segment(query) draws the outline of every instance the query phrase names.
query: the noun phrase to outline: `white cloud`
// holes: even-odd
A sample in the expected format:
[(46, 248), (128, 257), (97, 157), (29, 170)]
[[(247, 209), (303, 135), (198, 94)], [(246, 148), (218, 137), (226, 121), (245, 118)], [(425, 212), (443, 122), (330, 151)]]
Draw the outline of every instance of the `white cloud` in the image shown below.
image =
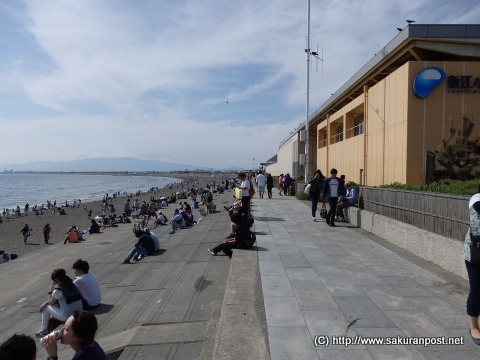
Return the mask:
[[(139, 2), (108, 0), (63, 1), (59, 0), (25, 0), (25, 6), (7, 7), (0, 4), (0, 13), (22, 28), (0, 27), (11, 43), (25, 50), (20, 56), (12, 52), (0, 57), (1, 93), (17, 101), (4, 101), (0, 109), (0, 128), (8, 130), (8, 134), (22, 134), (22, 147), (3, 131), (0, 135), (1, 145), (18, 149), (7, 160), (11, 163), (32, 160), (70, 160), (98, 155), (111, 156), (155, 157), (167, 161), (213, 166), (250, 166), (252, 158), (264, 161), (274, 154), (280, 141), (305, 119), (305, 99), (306, 59), (305, 48), (307, 1), (240, 0), (236, 1), (202, 0), (146, 0)], [(320, 105), (397, 34), (396, 27), (404, 27), (406, 18), (422, 23), (478, 23), (480, 6), (464, 0), (453, 3), (445, 0), (408, 2), (401, 0), (331, 1), (311, 0), (311, 49), (323, 48), (323, 74), (315, 71), (316, 61), (312, 59), (310, 102), (312, 111)], [(21, 122), (15, 119), (16, 107), (23, 101)], [(40, 115), (37, 109), (51, 109), (55, 116)], [(80, 146), (71, 147), (72, 138), (79, 140)]]

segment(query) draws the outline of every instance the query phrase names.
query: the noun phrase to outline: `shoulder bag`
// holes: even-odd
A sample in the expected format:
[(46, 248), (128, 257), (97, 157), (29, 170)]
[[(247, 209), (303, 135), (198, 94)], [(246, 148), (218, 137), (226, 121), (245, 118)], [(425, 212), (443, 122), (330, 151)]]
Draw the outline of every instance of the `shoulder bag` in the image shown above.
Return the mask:
[(327, 217), (326, 203), (324, 201), (322, 204), (322, 208), (320, 212), (320, 217), (324, 219)]
[(470, 231), (470, 240), (471, 238), (470, 247), (470, 256), (471, 260), (470, 260), (472, 264), (479, 264), (480, 262), (480, 236), (473, 236), (471, 230)]

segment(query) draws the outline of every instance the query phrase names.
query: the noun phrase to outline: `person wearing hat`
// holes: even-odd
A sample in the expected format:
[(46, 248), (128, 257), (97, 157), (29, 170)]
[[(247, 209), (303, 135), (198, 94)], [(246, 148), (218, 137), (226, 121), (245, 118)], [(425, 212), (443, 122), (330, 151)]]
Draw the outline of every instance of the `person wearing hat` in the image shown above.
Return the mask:
[(138, 239), (137, 243), (134, 246), (126, 258), (122, 262), (122, 264), (130, 264), (130, 259), (138, 261), (139, 254), (145, 256), (151, 254), (155, 252), (155, 245), (153, 240), (151, 236), (142, 230), (136, 230), (135, 235)]
[(175, 209), (174, 214), (174, 215), (171, 220), (171, 224), (172, 230), (173, 231), (169, 232), (170, 235), (175, 233), (176, 229), (181, 229), (185, 228), (185, 222), (184, 217), (180, 213), (179, 209)]

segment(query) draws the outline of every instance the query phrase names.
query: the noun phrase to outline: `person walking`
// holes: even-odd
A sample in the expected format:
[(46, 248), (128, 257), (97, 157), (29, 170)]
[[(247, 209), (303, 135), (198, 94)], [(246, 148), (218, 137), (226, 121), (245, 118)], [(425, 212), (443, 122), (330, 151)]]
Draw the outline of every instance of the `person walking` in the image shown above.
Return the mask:
[(266, 184), (268, 196), (269, 199), (272, 199), (272, 194), (273, 182), (273, 178), (270, 173), (268, 173), (266, 181)]
[(316, 214), (318, 202), (323, 190), (325, 178), (320, 170), (316, 170), (313, 177), (309, 182), (310, 188), (308, 193), (311, 201), (311, 209), (312, 219), (315, 223), (316, 219)]
[(334, 227), (335, 223), (334, 224), (335, 219), (336, 209), (339, 197), (345, 196), (345, 189), (343, 183), (340, 178), (337, 178), (337, 171), (334, 167), (330, 171), (331, 176), (324, 181), (323, 195), (324, 199), (327, 199), (329, 203), (329, 210), (326, 218), (326, 222), (329, 226)]
[(30, 229), (28, 224), (24, 224), (26, 225), (21, 229), (20, 233), (22, 233), (24, 239), (24, 243), (25, 245), (27, 244), (27, 240), (28, 238), (31, 234), (32, 229)]
[(479, 321), (478, 321), (480, 314), (480, 262), (475, 262), (471, 255), (471, 246), (472, 242), (480, 241), (480, 184), (477, 189), (477, 193), (470, 198), (469, 203), (470, 226), (465, 238), (463, 253), (469, 280), (470, 289), (467, 301), (467, 307), (466, 311), (469, 318), (469, 329), (472, 340), (475, 344), (480, 345), (480, 334)]
[(44, 240), (45, 244), (48, 244), (48, 240), (50, 239), (50, 235), (51, 229), (50, 225), (48, 223), (44, 226), (43, 230)]
[(241, 182), (241, 183), (236, 187), (242, 190), (242, 196), (241, 200), (242, 202), (242, 206), (245, 210), (247, 214), (250, 210), (250, 192), (249, 194), (250, 188), (250, 182), (247, 178), (245, 173), (241, 172), (242, 173), (239, 173), (238, 177)]

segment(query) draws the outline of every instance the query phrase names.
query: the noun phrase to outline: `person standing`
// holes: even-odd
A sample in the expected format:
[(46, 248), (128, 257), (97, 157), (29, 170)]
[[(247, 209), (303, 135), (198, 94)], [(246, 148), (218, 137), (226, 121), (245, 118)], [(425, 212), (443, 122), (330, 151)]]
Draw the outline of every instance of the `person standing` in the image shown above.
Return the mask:
[(48, 244), (48, 240), (50, 239), (50, 235), (51, 229), (50, 225), (48, 223), (44, 226), (43, 230), (44, 240), (45, 244)]
[(241, 181), (240, 185), (237, 185), (237, 189), (238, 188), (242, 190), (242, 199), (241, 197), (242, 207), (245, 209), (246, 213), (249, 213), (250, 207), (250, 192), (249, 194), (250, 186), (250, 182), (247, 178), (245, 173), (241, 172), (238, 176), (240, 181)]
[(283, 186), (283, 179), (284, 175), (283, 173), (279, 175), (278, 180), (279, 191), (279, 195), (282, 196)]
[(316, 170), (313, 177), (309, 182), (310, 186), (309, 195), (311, 202), (311, 207), (312, 219), (315, 223), (316, 219), (316, 214), (318, 202), (323, 190), (324, 182), (325, 178), (320, 170)]
[(289, 172), (288, 174), (287, 172), (283, 178), (283, 192), (285, 196), (289, 196), (290, 195), (290, 191), (291, 179)]
[(345, 196), (345, 189), (343, 183), (340, 178), (337, 178), (337, 171), (334, 167), (330, 171), (331, 176), (324, 181), (323, 194), (324, 199), (328, 199), (329, 205), (329, 210), (326, 218), (326, 222), (329, 226), (334, 227), (335, 223), (334, 224), (335, 219), (336, 209), (339, 198)]
[(124, 211), (126, 215), (126, 216), (130, 216), (131, 213), (130, 198), (127, 198), (127, 199), (124, 205)]
[(470, 226), (465, 238), (463, 253), (469, 280), (470, 288), (469, 294), (467, 300), (467, 307), (466, 312), (469, 317), (470, 333), (472, 339), (475, 344), (480, 345), (480, 330), (478, 321), (480, 314), (480, 263), (473, 263), (471, 257), (470, 247), (472, 240), (472, 236), (476, 237), (480, 236), (480, 184), (477, 189), (477, 193), (472, 196), (469, 201)]
[(272, 194), (273, 182), (273, 178), (269, 172), (266, 179), (266, 184), (268, 196), (269, 199), (272, 199)]
[(258, 174), (256, 177), (256, 181), (260, 198), (264, 198), (263, 197), (265, 191), (266, 179), (261, 170), (260, 171), (259, 169)]

